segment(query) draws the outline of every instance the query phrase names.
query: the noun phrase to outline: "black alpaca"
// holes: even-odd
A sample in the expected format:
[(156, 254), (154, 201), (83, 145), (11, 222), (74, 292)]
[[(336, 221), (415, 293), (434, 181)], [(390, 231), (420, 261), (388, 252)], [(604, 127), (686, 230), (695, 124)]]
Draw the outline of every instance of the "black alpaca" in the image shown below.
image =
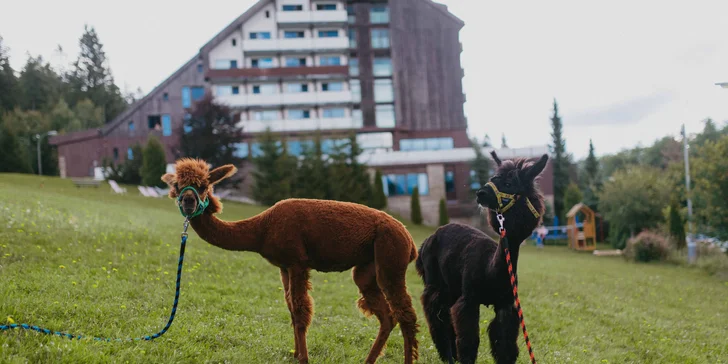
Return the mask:
[[(481, 231), (466, 225), (451, 223), (441, 227), (421, 244), (416, 264), (417, 271), (426, 285), (421, 298), (430, 333), (441, 359), (450, 363), (457, 359), (462, 363), (475, 363), (479, 344), (479, 308), (481, 304), (494, 307), (495, 317), (488, 327), (492, 356), (498, 364), (515, 363), (519, 352), (517, 343), (520, 323), (516, 308), (504, 251), (499, 244)], [(503, 216), (514, 272), (516, 274), (520, 245), (539, 224), (544, 208), (544, 198), (534, 183), (547, 164), (548, 156), (544, 154), (535, 164), (524, 159), (507, 160), (503, 162), (492, 152), (497, 168), (490, 182), (477, 191), (477, 204), (489, 209), (488, 218), (489, 224), (498, 232), (500, 227), (497, 218), (498, 210)]]

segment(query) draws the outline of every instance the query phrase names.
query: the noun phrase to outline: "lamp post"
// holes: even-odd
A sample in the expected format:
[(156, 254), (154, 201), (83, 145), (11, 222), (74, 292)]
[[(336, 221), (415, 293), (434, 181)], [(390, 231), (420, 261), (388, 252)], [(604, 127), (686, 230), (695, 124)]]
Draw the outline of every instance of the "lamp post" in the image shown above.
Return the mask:
[(57, 134), (57, 131), (53, 130), (43, 134), (37, 134), (35, 135), (37, 142), (37, 152), (38, 174), (42, 176), (41, 152), (40, 145), (41, 137), (44, 136), (52, 136)]
[(693, 231), (692, 214), (692, 204), (690, 190), (690, 178), (689, 161), (687, 137), (684, 123), (681, 128), (681, 134), (683, 138), (684, 159), (685, 165), (685, 174), (686, 192), (688, 212), (688, 233), (686, 237), (688, 252), (688, 262), (691, 263), (695, 261), (696, 256), (696, 245), (692, 238)]

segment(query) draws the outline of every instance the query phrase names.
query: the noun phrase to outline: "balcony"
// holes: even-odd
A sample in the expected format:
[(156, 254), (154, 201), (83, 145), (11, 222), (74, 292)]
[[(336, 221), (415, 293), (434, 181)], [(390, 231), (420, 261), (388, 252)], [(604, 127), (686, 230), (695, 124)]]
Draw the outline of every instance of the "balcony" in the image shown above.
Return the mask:
[(282, 106), (299, 106), (333, 104), (346, 104), (352, 102), (352, 93), (349, 91), (330, 91), (328, 92), (314, 92), (296, 93), (270, 94), (263, 95), (259, 94), (235, 95), (229, 95), (215, 96), (216, 100), (233, 108), (259, 107)]
[(348, 118), (323, 118), (274, 120), (268, 121), (248, 120), (239, 122), (237, 126), (242, 128), (243, 132), (248, 133), (257, 133), (264, 132), (269, 127), (274, 132), (290, 132), (303, 131), (326, 130), (336, 130), (357, 129), (362, 128), (363, 124), (361, 120), (356, 120), (350, 117)]
[(348, 50), (349, 45), (349, 41), (348, 37), (328, 37), (326, 38), (287, 38), (265, 39), (247, 39), (242, 42), (243, 50), (246, 56), (252, 54), (280, 53), (278, 52), (297, 53), (341, 51), (342, 52)]
[(337, 10), (333, 11), (277, 11), (277, 21), (280, 27), (298, 27), (313, 24), (320, 26), (326, 26), (343, 25), (347, 23), (348, 19), (347, 14), (345, 10)]
[(348, 66), (311, 66), (309, 67), (292, 67), (270, 68), (252, 68), (230, 69), (208, 70), (205, 76), (208, 81), (214, 83), (223, 83), (231, 81), (236, 81), (252, 79), (260, 80), (269, 79), (317, 79), (344, 78), (348, 76)]

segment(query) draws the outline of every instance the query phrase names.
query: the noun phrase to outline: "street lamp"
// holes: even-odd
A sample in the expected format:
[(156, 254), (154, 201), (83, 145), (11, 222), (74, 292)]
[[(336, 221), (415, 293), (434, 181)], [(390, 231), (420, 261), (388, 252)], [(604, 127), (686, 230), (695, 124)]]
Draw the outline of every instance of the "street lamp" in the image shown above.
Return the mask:
[(692, 208), (692, 204), (690, 192), (690, 178), (689, 161), (687, 135), (684, 123), (681, 128), (681, 134), (683, 138), (683, 146), (685, 170), (685, 176), (686, 190), (688, 214), (688, 232), (687, 236), (688, 258), (689, 263), (695, 262), (696, 249), (696, 245), (692, 238), (693, 230)]
[(43, 134), (37, 134), (35, 135), (37, 142), (37, 153), (38, 173), (39, 175), (43, 175), (42, 174), (41, 155), (40, 142), (42, 136), (52, 136), (57, 134), (57, 131), (53, 130)]

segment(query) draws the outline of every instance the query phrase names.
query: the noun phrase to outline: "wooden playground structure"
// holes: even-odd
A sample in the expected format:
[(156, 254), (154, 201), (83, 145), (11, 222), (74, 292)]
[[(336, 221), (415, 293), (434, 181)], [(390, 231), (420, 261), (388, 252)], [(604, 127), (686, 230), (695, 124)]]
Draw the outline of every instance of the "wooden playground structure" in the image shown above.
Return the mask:
[(594, 251), (596, 248), (596, 233), (595, 214), (593, 210), (583, 203), (578, 203), (571, 208), (566, 215), (567, 219), (567, 236), (569, 248), (582, 251)]

